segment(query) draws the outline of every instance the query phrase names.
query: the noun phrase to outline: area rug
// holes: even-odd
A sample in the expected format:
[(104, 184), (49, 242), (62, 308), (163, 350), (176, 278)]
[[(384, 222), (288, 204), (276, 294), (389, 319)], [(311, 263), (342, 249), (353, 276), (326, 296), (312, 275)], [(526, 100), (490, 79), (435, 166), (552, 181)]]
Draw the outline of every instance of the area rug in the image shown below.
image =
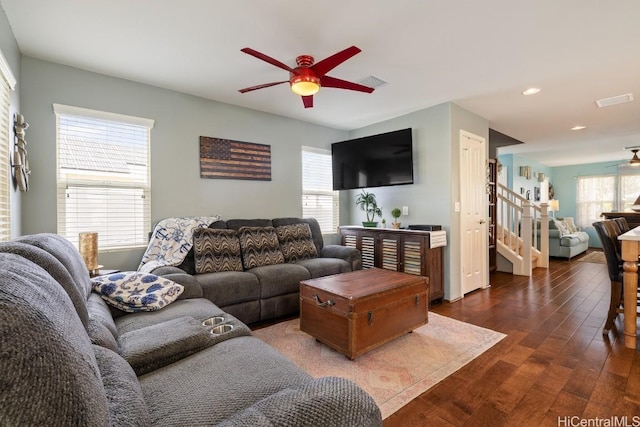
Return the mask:
[(589, 253), (582, 257), (577, 260), (580, 262), (584, 262), (597, 263), (606, 264), (606, 261), (604, 253), (600, 251), (595, 251)]
[(388, 417), (403, 406), (468, 363), (504, 338), (504, 334), (429, 312), (429, 322), (412, 333), (406, 334), (351, 361), (345, 356), (318, 342), (313, 337), (299, 330), (299, 319), (291, 320), (253, 331), (254, 335), (278, 350), (304, 370), (314, 377), (335, 376), (347, 378), (355, 382), (370, 394), (381, 409), (383, 418)]

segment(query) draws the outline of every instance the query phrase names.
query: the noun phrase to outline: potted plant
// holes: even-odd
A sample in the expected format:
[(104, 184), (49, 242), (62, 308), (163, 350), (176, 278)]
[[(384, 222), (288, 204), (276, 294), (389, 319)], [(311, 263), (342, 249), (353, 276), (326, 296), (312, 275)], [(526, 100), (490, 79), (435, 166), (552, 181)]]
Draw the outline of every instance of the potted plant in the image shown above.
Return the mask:
[(376, 199), (374, 194), (368, 192), (363, 189), (361, 194), (358, 195), (355, 202), (357, 207), (364, 211), (366, 215), (367, 221), (363, 221), (362, 223), (364, 227), (377, 227), (378, 223), (374, 221), (376, 216), (382, 216), (381, 209), (378, 207)]
[(399, 208), (395, 208), (391, 210), (391, 214), (394, 219), (394, 222), (392, 222), (392, 228), (396, 229), (400, 229), (401, 223), (397, 221), (398, 219), (401, 215), (401, 211)]

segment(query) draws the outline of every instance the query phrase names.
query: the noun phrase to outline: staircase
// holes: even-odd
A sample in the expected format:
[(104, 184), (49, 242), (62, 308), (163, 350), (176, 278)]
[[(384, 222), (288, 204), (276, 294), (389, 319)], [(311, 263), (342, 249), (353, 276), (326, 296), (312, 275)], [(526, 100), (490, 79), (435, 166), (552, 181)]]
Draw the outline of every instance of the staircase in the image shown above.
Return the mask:
[(549, 268), (549, 240), (548, 207), (547, 203), (535, 204), (501, 184), (497, 185), (497, 207), (496, 230), (497, 238), (496, 247), (499, 254), (512, 264), (513, 268), (512, 273), (518, 275), (531, 276), (533, 267)]

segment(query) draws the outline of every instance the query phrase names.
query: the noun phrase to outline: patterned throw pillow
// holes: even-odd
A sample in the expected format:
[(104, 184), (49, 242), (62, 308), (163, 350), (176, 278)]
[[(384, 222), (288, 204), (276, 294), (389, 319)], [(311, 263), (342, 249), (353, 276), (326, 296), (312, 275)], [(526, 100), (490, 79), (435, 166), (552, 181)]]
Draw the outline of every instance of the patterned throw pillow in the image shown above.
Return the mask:
[(570, 234), (570, 232), (568, 228), (564, 222), (560, 220), (554, 219), (553, 221), (555, 225), (555, 228), (559, 230), (559, 232), (560, 236), (564, 236), (568, 234)]
[(577, 227), (574, 222), (574, 218), (572, 217), (564, 217), (563, 219), (563, 223), (565, 224), (568, 229), (570, 233), (574, 233), (578, 231), (579, 231)]
[(313, 240), (309, 224), (305, 223), (300, 223), (276, 227), (276, 231), (280, 244), (280, 248), (285, 258), (286, 262), (290, 262), (317, 257), (317, 250)]
[(277, 235), (274, 227), (241, 227), (239, 230), (239, 235), (243, 264), (245, 269), (268, 265), (279, 264), (284, 263), (284, 257), (280, 249)]
[(243, 268), (238, 235), (235, 230), (202, 228), (194, 231), (194, 245), (195, 265), (196, 273), (200, 274), (225, 271), (243, 271)]
[(92, 278), (92, 286), (94, 291), (98, 292), (107, 303), (126, 312), (156, 311), (175, 301), (183, 291), (184, 287), (168, 279), (148, 273), (130, 272), (124, 272)]

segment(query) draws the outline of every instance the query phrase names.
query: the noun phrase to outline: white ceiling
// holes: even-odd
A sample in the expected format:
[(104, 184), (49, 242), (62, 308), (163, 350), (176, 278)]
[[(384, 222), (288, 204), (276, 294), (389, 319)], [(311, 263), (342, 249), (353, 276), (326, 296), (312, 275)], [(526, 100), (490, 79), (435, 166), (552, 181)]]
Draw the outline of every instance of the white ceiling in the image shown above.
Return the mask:
[[(156, 0), (0, 0), (22, 53), (29, 56), (327, 126), (350, 130), (449, 101), (488, 119), (492, 128), (526, 143), (501, 149), (500, 153), (513, 152), (551, 166), (629, 159), (632, 155), (622, 147), (640, 144), (640, 0), (567, 0), (337, 0), (311, 1), (271, 0)], [(293, 67), (297, 55), (310, 54), (318, 61), (353, 44), (363, 51), (330, 72), (331, 76), (355, 82), (371, 74), (390, 82), (369, 94), (324, 87), (314, 98), (314, 109), (304, 109), (301, 101), (285, 84), (243, 94), (238, 93), (239, 88), (288, 79), (287, 72), (239, 51), (249, 46)], [(634, 102), (599, 109), (595, 100), (633, 92)], [(520, 92), (531, 85), (543, 89), (537, 96), (523, 96)], [(577, 123), (588, 127), (581, 131), (570, 131)]]

